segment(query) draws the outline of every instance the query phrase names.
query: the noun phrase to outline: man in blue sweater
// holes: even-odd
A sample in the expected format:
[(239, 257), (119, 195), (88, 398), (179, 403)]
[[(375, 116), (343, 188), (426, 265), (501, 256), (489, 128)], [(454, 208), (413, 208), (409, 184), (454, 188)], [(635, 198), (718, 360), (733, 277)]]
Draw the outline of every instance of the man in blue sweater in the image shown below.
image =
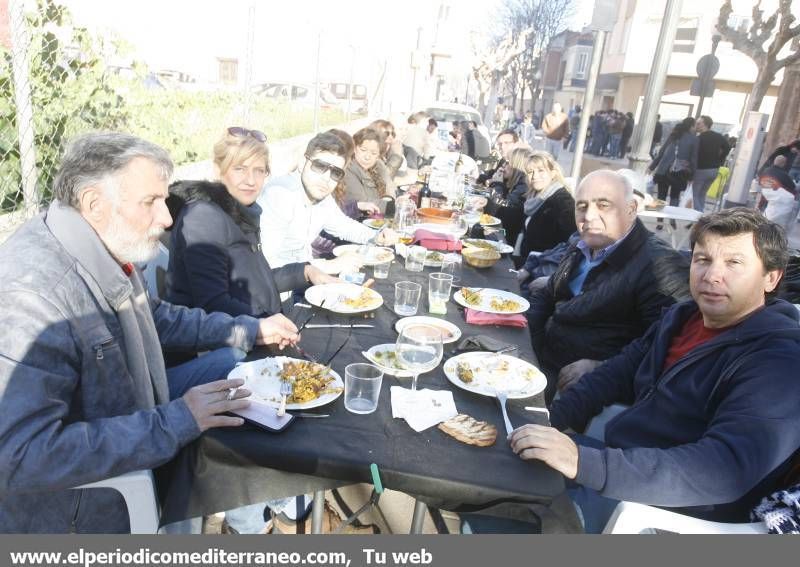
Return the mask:
[[(551, 407), (551, 427), (526, 425), (515, 430), (509, 438), (513, 450), (523, 459), (540, 459), (577, 484), (571, 495), (582, 511), (588, 533), (601, 530), (616, 501), (624, 500), (678, 509), (683, 513), (719, 521), (746, 521), (750, 509), (763, 497), (781, 486), (800, 445), (800, 377), (796, 369), (800, 354), (800, 329), (796, 307), (771, 297), (779, 284), (788, 259), (787, 242), (783, 229), (753, 210), (738, 207), (702, 217), (692, 229), (691, 293), (694, 300), (673, 305), (645, 334), (567, 390)], [(615, 402), (631, 406), (606, 424), (604, 444), (576, 435), (566, 435), (562, 430), (583, 431), (590, 419)]]

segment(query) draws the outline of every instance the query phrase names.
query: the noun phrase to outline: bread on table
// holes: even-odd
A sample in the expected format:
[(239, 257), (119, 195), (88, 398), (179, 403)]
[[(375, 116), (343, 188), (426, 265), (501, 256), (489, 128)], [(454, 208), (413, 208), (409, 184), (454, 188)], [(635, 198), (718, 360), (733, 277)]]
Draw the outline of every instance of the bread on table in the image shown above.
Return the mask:
[(490, 446), (495, 443), (497, 435), (497, 430), (495, 426), (487, 422), (479, 421), (468, 415), (464, 414), (459, 414), (454, 417), (446, 421), (439, 424), (438, 428), (447, 434), (464, 443), (482, 447)]

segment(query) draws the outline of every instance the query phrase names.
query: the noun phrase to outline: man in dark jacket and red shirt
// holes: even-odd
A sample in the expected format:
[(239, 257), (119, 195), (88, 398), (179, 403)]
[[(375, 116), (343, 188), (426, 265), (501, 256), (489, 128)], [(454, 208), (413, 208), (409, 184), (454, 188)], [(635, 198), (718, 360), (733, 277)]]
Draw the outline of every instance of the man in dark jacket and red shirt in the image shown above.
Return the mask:
[(648, 231), (637, 217), (637, 206), (629, 180), (615, 172), (600, 169), (587, 175), (576, 190), (575, 219), (581, 240), (569, 248), (545, 287), (532, 296), (528, 315), (533, 343), (541, 368), (549, 380), (545, 396), (549, 404), (557, 388), (565, 387), (621, 351), (623, 347), (642, 335), (660, 316), (664, 308), (679, 300), (688, 299), (688, 261), (664, 242)]
[[(569, 388), (551, 407), (551, 427), (525, 425), (510, 435), (511, 448), (524, 459), (541, 459), (579, 485), (570, 493), (581, 508), (588, 532), (601, 529), (615, 499), (673, 508), (714, 521), (747, 521), (749, 510), (763, 497), (780, 487), (800, 446), (800, 379), (796, 370), (800, 354), (800, 329), (797, 309), (787, 302), (770, 298), (782, 278), (788, 257), (786, 233), (753, 209), (735, 208), (702, 217), (692, 229), (691, 293), (694, 300), (673, 306), (642, 338), (633, 342), (619, 354)], [(559, 430), (583, 431), (590, 419), (613, 402), (631, 406), (606, 424), (604, 445), (585, 438), (567, 436)]]

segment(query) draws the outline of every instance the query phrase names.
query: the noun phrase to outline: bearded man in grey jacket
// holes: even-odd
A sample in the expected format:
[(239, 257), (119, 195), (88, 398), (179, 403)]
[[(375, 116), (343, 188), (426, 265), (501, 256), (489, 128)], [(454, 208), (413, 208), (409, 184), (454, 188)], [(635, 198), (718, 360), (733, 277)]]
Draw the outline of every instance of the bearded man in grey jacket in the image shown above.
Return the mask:
[[(288, 345), (298, 340), (297, 329), (282, 314), (260, 320), (174, 306), (148, 296), (134, 262), (146, 261), (156, 253), (159, 235), (173, 223), (165, 204), (173, 164), (163, 148), (124, 133), (89, 134), (75, 140), (68, 148), (53, 187), (54, 199), (46, 211), (27, 222), (0, 249), (0, 418), (0, 532), (125, 532), (129, 528), (125, 504), (116, 492), (102, 489), (68, 490), (72, 487), (137, 470), (157, 467), (170, 459), (178, 450), (209, 428), (242, 425), (243, 419), (222, 414), (247, 407), (249, 391), (232, 389), (242, 385), (242, 380), (222, 380), (238, 355), (258, 344)], [(168, 349), (217, 350), (194, 361), (191, 367), (165, 370), (161, 347)]]

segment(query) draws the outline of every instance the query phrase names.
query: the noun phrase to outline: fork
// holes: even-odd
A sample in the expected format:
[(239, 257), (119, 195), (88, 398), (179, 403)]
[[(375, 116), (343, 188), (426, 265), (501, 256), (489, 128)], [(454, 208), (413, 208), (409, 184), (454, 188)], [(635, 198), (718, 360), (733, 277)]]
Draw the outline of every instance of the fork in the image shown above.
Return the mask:
[(513, 432), (514, 428), (509, 419), (506, 407), (508, 397), (507, 392), (495, 389), (495, 394), (500, 405), (502, 412), (506, 431), (509, 436)]
[(293, 391), (293, 387), (292, 383), (288, 380), (281, 380), (280, 385), (281, 402), (278, 410), (277, 411), (277, 416), (281, 417), (285, 415), (286, 411), (286, 407), (287, 397), (291, 395)]

